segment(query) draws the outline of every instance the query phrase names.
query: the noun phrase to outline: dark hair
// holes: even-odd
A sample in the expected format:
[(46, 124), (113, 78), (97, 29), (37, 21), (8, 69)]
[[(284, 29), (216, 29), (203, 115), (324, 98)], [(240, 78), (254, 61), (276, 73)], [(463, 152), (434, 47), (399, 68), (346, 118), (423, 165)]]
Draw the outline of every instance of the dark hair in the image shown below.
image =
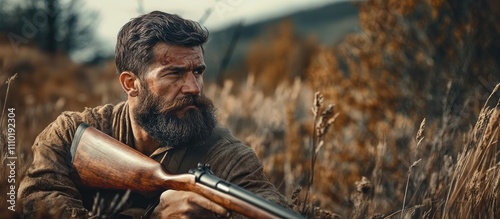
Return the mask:
[(118, 33), (117, 42), (115, 50), (115, 61), (118, 74), (124, 71), (130, 71), (140, 76), (145, 72), (150, 63), (154, 59), (153, 47), (159, 43), (162, 42), (172, 45), (178, 45), (187, 47), (202, 46), (207, 40), (209, 34), (207, 29), (202, 27), (199, 23), (181, 18), (180, 16), (158, 11), (151, 12), (133, 19), (124, 25)]

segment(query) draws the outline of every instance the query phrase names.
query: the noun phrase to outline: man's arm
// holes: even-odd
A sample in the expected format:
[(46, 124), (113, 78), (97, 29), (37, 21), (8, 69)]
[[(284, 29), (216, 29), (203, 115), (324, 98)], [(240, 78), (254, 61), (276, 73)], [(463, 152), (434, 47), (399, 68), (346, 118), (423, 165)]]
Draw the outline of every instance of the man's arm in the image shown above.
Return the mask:
[(241, 156), (233, 158), (233, 159), (227, 167), (225, 171), (227, 171), (227, 178), (226, 180), (254, 193), (261, 197), (280, 205), (286, 208), (290, 208), (288, 202), (284, 196), (280, 194), (273, 184), (267, 178), (264, 173), (262, 163), (257, 157), (253, 150), (249, 147), (245, 146), (247, 149), (243, 151)]
[(226, 128), (217, 128), (215, 131), (221, 138), (212, 148), (208, 153), (202, 163), (210, 164), (211, 168), (215, 175), (227, 181), (235, 184), (265, 199), (290, 209), (290, 205), (284, 196), (280, 194), (272, 183), (268, 179), (264, 173), (262, 164), (253, 150), (234, 137)]
[[(230, 153), (234, 155), (226, 168), (222, 168), (224, 172), (228, 173), (228, 181), (243, 187), (261, 197), (278, 204), (286, 208), (290, 208), (286, 200), (275, 188), (264, 175), (261, 163), (253, 152), (249, 147), (244, 146), (243, 148), (239, 148), (241, 153)], [(227, 210), (198, 194), (192, 192), (168, 190), (161, 194), (159, 205), (155, 209), (151, 218), (169, 218), (173, 217), (194, 218), (215, 218), (219, 215), (227, 215)], [(246, 218), (241, 215), (235, 213), (232, 218)], [(224, 152), (230, 152), (230, 150)]]
[(26, 175), (21, 182), (19, 190), (19, 199), (22, 204), (23, 213), (26, 218), (33, 218), (37, 215), (42, 214), (60, 218), (89, 218), (88, 212), (83, 206), (80, 195), (70, 175), (70, 170), (67, 164), (69, 146), (76, 126), (75, 122), (70, 118), (69, 114), (62, 114), (57, 120), (52, 123), (41, 133), (37, 137), (32, 148), (34, 159)]

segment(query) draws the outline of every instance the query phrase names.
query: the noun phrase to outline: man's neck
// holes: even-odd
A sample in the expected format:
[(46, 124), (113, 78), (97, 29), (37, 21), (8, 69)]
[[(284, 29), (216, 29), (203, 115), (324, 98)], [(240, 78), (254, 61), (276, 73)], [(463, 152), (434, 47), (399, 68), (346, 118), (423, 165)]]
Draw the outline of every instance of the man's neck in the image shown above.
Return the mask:
[(138, 151), (148, 156), (153, 153), (156, 149), (158, 149), (159, 145), (158, 141), (154, 139), (140, 126), (136, 123), (134, 118), (132, 116), (131, 120), (132, 120), (131, 124), (134, 138), (135, 148)]

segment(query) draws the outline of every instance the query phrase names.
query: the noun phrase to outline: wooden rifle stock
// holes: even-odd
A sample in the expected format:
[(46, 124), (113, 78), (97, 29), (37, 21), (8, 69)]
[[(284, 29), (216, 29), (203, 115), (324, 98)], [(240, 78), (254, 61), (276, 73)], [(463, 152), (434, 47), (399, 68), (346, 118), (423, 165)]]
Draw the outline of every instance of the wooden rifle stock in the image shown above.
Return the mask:
[(160, 163), (94, 128), (82, 123), (77, 130), (71, 148), (72, 164), (80, 179), (83, 184), (91, 187), (109, 189), (131, 190), (144, 193), (164, 191), (169, 189), (195, 192), (228, 209), (250, 218), (305, 218), (300, 215), (257, 196), (235, 185), (220, 179), (203, 169), (191, 170), (189, 174), (170, 174), (164, 171)]

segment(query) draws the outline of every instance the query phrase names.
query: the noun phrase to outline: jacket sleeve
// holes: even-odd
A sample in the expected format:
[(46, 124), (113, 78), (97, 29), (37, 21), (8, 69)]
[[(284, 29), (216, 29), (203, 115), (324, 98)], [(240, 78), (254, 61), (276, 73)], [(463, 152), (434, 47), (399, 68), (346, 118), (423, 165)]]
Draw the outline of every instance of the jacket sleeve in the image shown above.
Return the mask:
[(25, 218), (47, 217), (56, 218), (87, 218), (91, 217), (88, 212), (83, 206), (80, 195), (71, 177), (69, 163), (70, 155), (69, 150), (74, 133), (78, 124), (68, 113), (64, 113), (55, 121), (45, 128), (37, 137), (32, 147), (33, 155), (33, 161), (26, 174), (20, 184), (18, 201), (19, 199), (21, 203), (22, 213)]

